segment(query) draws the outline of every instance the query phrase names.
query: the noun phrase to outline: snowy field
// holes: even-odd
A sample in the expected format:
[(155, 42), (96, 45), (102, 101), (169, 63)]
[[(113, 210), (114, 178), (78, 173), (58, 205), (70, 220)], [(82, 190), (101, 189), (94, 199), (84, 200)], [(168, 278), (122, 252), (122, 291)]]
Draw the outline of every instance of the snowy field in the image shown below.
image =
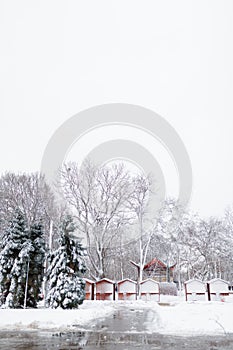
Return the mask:
[(46, 309), (28, 309), (24, 310), (14, 309), (0, 309), (0, 326), (1, 330), (64, 330), (69, 330), (75, 327), (85, 327), (89, 329), (95, 325), (97, 321), (109, 316), (118, 310), (124, 308), (135, 309), (142, 313), (144, 309), (151, 310), (150, 317), (142, 327), (149, 333), (154, 332), (164, 334), (189, 336), (198, 335), (223, 335), (229, 333), (233, 333), (233, 298), (231, 297), (224, 302), (185, 302), (183, 297), (171, 297), (161, 296), (161, 301), (159, 304), (155, 302), (131, 301), (85, 301), (78, 310)]

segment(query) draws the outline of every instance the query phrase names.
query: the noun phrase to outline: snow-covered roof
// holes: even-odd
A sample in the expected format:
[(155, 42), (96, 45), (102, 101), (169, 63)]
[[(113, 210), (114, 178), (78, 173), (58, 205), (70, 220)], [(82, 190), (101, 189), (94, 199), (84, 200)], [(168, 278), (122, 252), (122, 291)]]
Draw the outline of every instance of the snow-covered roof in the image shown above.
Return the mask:
[(156, 284), (159, 284), (159, 282), (154, 280), (155, 279), (149, 278), (147, 279), (146, 279), (140, 282), (140, 284), (141, 284), (151, 281)]
[(198, 282), (202, 284), (205, 284), (205, 282), (204, 282), (199, 279), (191, 279), (189, 280), (184, 282), (184, 284), (188, 284), (194, 282)]
[(127, 278), (122, 280), (121, 280), (116, 283), (120, 284), (126, 282), (126, 281), (131, 282), (135, 284), (137, 284), (137, 282), (131, 279)]
[(93, 281), (87, 278), (83, 278), (85, 281), (91, 284), (94, 284), (96, 282), (94, 281)]
[(104, 278), (100, 280), (95, 282), (96, 284), (105, 282), (109, 283), (114, 284), (115, 282), (107, 278)]
[[(167, 270), (167, 265), (165, 264), (160, 260), (156, 258), (154, 258), (144, 266), (144, 270), (151, 268), (160, 268), (165, 270), (166, 268)], [(173, 269), (174, 268), (176, 264), (175, 264), (171, 266), (170, 265), (170, 269)]]
[(229, 284), (229, 282), (224, 280), (220, 278), (215, 278), (208, 281), (209, 285), (210, 284), (217, 282), (221, 282), (227, 284)]

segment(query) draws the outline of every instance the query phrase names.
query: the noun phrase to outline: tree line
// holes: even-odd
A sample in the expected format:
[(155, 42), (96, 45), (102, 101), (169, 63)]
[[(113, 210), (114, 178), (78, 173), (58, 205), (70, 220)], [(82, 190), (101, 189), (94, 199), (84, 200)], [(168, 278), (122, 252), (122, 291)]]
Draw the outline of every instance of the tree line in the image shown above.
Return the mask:
[(129, 173), (122, 163), (109, 166), (98, 166), (86, 161), (81, 167), (75, 163), (64, 164), (59, 173), (59, 179), (52, 188), (46, 184), (45, 178), (39, 173), (25, 174), (5, 173), (0, 178), (0, 305), (11, 307), (35, 306), (44, 294), (47, 306), (69, 308), (74, 307), (81, 303), (85, 297), (83, 276), (96, 280), (106, 277), (116, 280), (131, 278), (141, 281), (145, 275), (144, 265), (155, 257), (161, 260), (168, 266), (175, 265), (175, 279), (180, 288), (184, 280), (192, 278), (208, 279), (216, 277), (224, 278), (232, 284), (233, 276), (233, 207), (228, 207), (223, 217), (202, 218), (197, 214), (182, 206), (175, 199), (167, 198), (161, 205), (160, 210), (151, 215), (150, 204), (151, 193), (155, 190), (155, 176)]

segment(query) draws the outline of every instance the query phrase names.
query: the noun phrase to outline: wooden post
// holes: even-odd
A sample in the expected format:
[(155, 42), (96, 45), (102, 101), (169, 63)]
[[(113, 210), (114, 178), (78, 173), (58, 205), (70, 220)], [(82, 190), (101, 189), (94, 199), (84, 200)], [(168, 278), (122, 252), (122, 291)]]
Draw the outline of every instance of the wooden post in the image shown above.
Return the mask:
[(187, 285), (185, 283), (185, 291), (186, 303), (187, 301)]
[(91, 287), (91, 300), (94, 300), (94, 286), (95, 288), (94, 284), (94, 282)]
[(207, 283), (207, 291), (208, 297), (208, 301), (211, 301), (210, 286), (210, 285), (211, 284)]
[(113, 299), (115, 302), (115, 288), (116, 284), (114, 282), (113, 287)]

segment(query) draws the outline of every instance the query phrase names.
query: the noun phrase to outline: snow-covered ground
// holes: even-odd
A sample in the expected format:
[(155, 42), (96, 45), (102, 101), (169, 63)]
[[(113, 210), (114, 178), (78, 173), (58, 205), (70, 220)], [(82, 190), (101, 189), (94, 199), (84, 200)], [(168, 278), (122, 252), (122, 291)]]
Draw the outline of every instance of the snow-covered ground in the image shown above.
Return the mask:
[(148, 331), (157, 331), (162, 334), (181, 335), (187, 336), (188, 335), (215, 335), (219, 334), (233, 333), (233, 323), (232, 319), (233, 309), (233, 303), (213, 302), (196, 302), (190, 303), (182, 302), (184, 303), (173, 304), (173, 306), (157, 306), (156, 311), (158, 310), (158, 320), (155, 320), (147, 325)]
[(0, 309), (0, 329), (22, 330), (23, 329), (60, 329), (64, 330), (68, 329), (74, 325), (77, 326), (81, 326), (95, 324), (96, 320), (106, 317), (112, 314), (114, 310), (113, 302), (85, 301), (77, 310), (64, 310), (60, 308), (56, 309), (41, 308), (37, 309)]
[(152, 311), (143, 328), (148, 333), (154, 332), (158, 333), (176, 335), (222, 335), (228, 333), (233, 333), (233, 302), (232, 297), (224, 302), (185, 302), (183, 297), (170, 297), (162, 296), (159, 304), (155, 302), (131, 301), (85, 301), (78, 310), (46, 309), (30, 309), (22, 310), (0, 309), (0, 329), (20, 330), (27, 329), (42, 329), (50, 330), (54, 329), (65, 330), (69, 329), (73, 326), (84, 326), (90, 328), (95, 324), (97, 320), (110, 316), (114, 312), (122, 307), (132, 309), (139, 310), (148, 309)]

